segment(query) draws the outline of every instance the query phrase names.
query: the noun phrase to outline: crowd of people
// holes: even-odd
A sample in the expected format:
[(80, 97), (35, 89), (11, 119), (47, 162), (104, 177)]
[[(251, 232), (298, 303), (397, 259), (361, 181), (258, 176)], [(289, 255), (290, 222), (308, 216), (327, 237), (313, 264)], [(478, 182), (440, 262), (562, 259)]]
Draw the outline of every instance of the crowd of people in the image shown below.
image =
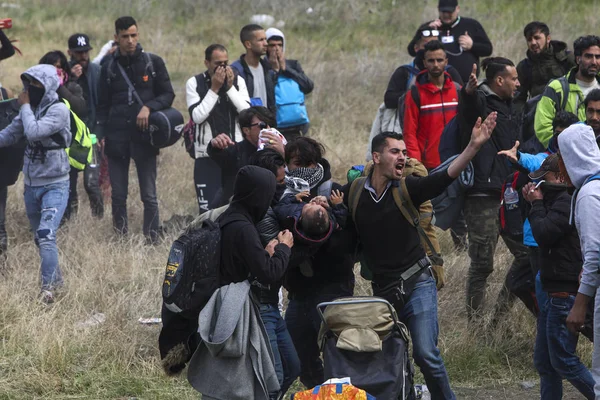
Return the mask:
[[(188, 153), (194, 160), (194, 178), (199, 214), (220, 210), (217, 222), (221, 230), (220, 286), (248, 282), (248, 290), (231, 291), (231, 295), (251, 298), (258, 310), (272, 356), (273, 377), (259, 376), (261, 391), (240, 381), (215, 384), (215, 379), (225, 379), (220, 368), (248, 369), (246, 358), (221, 363), (220, 351), (197, 352), (199, 320), (181, 320), (163, 308), (163, 331), (158, 342), (166, 371), (179, 372), (190, 360), (189, 381), (208, 398), (281, 398), (297, 377), (307, 389), (322, 384), (325, 378), (318, 337), (321, 323), (316, 304), (354, 295), (354, 263), (361, 261), (361, 274), (371, 280), (373, 294), (388, 299), (411, 334), (414, 361), (420, 369), (433, 399), (455, 399), (438, 345), (437, 292), (444, 284), (443, 262), (430, 211), (467, 169), (473, 179), (460, 190), (459, 206), (449, 225), (456, 251), (467, 251), (471, 261), (466, 282), (465, 307), (470, 325), (493, 330), (518, 298), (538, 320), (534, 364), (541, 378), (541, 399), (562, 398), (562, 379), (567, 380), (587, 399), (600, 395), (600, 322), (590, 323), (596, 289), (600, 284), (600, 181), (600, 36), (580, 36), (569, 51), (567, 43), (552, 40), (547, 24), (535, 21), (524, 26), (527, 55), (520, 63), (492, 55), (492, 44), (480, 22), (460, 15), (458, 0), (439, 0), (439, 18), (420, 25), (407, 49), (415, 60), (393, 71), (369, 139), (366, 166), (354, 182), (334, 182), (323, 145), (308, 136), (310, 124), (304, 100), (314, 87), (298, 61), (287, 58), (284, 32), (254, 24), (243, 26), (239, 39), (246, 53), (230, 64), (229, 52), (222, 44), (210, 44), (204, 54), (205, 71), (186, 81), (185, 94), (190, 120), (184, 131)], [(90, 38), (78, 32), (67, 39), (69, 61), (62, 51), (51, 51), (21, 75), (24, 89), (14, 101), (19, 111), (0, 135), (0, 255), (8, 251), (5, 217), (7, 187), (16, 181), (15, 169), (22, 167), (26, 210), (41, 260), (41, 300), (52, 304), (63, 285), (56, 241), (59, 226), (78, 212), (77, 182), (81, 168), (74, 167), (68, 150), (74, 139), (73, 114), (83, 120), (99, 141), (90, 151), (107, 166), (105, 180), (110, 180), (112, 221), (116, 236), (128, 235), (127, 202), (131, 159), (136, 167), (143, 206), (143, 233), (149, 246), (162, 241), (156, 185), (158, 149), (146, 138), (150, 114), (171, 107), (175, 95), (164, 60), (140, 46), (137, 23), (131, 16), (116, 19), (114, 39), (94, 61), (90, 61)], [(494, 270), (494, 254), (500, 236), (514, 257), (488, 325), (482, 312), (487, 280)], [(580, 361), (575, 351), (581, 331), (596, 343), (591, 371)], [(93, 217), (103, 218), (105, 207), (100, 188), (86, 185)], [(15, 53), (10, 42), (0, 30), (1, 60)], [(280, 306), (283, 286), (289, 302), (283, 318)], [(13, 96), (2, 88), (3, 100)]]

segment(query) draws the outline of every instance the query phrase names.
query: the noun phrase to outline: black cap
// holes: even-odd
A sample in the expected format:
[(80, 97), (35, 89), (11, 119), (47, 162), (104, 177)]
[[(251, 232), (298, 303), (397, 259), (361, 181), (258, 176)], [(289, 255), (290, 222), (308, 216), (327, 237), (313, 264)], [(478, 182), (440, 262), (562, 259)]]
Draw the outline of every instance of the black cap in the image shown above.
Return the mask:
[(552, 154), (545, 159), (539, 169), (529, 174), (529, 178), (533, 180), (537, 180), (542, 178), (549, 172), (560, 173), (559, 163), (559, 159), (558, 154)]
[(438, 6), (438, 10), (444, 12), (452, 12), (455, 10), (458, 5), (458, 1), (456, 0), (439, 0)]
[(88, 51), (92, 49), (89, 39), (88, 35), (80, 33), (76, 33), (69, 37), (68, 42), (68, 46), (69, 50), (74, 51)]

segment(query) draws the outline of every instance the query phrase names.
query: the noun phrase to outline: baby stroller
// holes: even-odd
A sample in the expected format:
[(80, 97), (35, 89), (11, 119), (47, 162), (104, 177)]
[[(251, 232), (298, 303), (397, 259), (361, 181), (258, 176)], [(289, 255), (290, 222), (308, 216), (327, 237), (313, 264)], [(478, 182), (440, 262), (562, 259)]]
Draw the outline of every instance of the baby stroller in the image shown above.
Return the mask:
[(353, 385), (366, 391), (379, 400), (411, 400), (416, 397), (413, 385), (414, 370), (408, 353), (409, 343), (409, 335), (406, 326), (399, 321), (395, 310), (390, 303), (380, 297), (352, 297), (336, 299), (332, 302), (321, 303), (317, 306), (322, 322), (319, 338), (323, 355), (325, 379), (350, 377)]

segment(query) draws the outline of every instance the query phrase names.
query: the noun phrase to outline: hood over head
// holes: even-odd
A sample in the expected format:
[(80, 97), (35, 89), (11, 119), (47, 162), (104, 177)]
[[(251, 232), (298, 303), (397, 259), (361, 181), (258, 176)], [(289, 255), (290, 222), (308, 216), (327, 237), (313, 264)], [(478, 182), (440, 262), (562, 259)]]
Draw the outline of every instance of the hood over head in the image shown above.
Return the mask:
[(564, 130), (558, 137), (558, 141), (559, 149), (570, 179), (577, 189), (581, 188), (586, 180), (591, 176), (600, 174), (600, 152), (593, 129), (589, 126), (582, 123), (576, 123)]
[(267, 42), (270, 38), (275, 37), (281, 37), (283, 41), (283, 50), (285, 54), (286, 47), (285, 49), (286, 43), (285, 37), (282, 31), (276, 28), (270, 28), (266, 29), (266, 33), (265, 31)]
[(260, 167), (248, 165), (240, 169), (236, 177), (234, 184), (234, 192), (231, 204), (232, 207), (242, 210), (249, 215), (255, 225), (263, 219), (273, 199), (275, 193), (276, 185), (275, 175), (270, 171)]
[(45, 92), (43, 97), (38, 107), (39, 110), (42, 110), (58, 100), (59, 98), (56, 92), (59, 87), (60, 83), (57, 70), (55, 66), (44, 64), (40, 64), (32, 67), (27, 70), (20, 76), (25, 90), (29, 90), (30, 83), (32, 78), (38, 81), (43, 85)]

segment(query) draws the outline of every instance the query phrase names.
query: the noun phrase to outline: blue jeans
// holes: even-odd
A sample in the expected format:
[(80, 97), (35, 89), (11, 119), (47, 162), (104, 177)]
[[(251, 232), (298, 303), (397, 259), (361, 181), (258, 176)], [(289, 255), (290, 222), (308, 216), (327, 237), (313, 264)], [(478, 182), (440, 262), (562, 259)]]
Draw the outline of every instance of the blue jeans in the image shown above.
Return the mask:
[[(540, 271), (538, 271), (535, 280), (535, 292), (539, 309), (540, 313), (542, 312), (542, 309), (546, 307), (548, 300), (548, 296), (547, 292), (544, 291), (542, 287)], [(538, 314), (538, 319), (540, 318)]]
[(300, 374), (300, 361), (285, 322), (281, 316), (277, 304), (260, 304), (260, 315), (269, 338), (274, 357), (274, 365), (278, 380), (280, 384), (280, 392), (271, 394), (271, 398), (275, 399), (279, 398), (279, 394), (284, 395), (292, 384)]
[(437, 292), (435, 280), (431, 276), (426, 279), (416, 283), (408, 301), (401, 310), (397, 310), (399, 319), (406, 325), (410, 332), (411, 339), (413, 343), (413, 358), (423, 374), (432, 399), (456, 399), (450, 387), (448, 375), (438, 347), (438, 338), (439, 330), (437, 314)]
[(42, 290), (50, 290), (62, 285), (63, 281), (58, 261), (58, 251), (56, 243), (56, 233), (64, 213), (67, 203), (69, 195), (69, 180), (66, 181), (38, 187), (25, 186), (24, 196), (27, 215), (30, 223), (31, 228), (35, 235), (35, 242), (39, 249), (39, 253), (41, 260), (41, 280)]
[(575, 295), (567, 298), (559, 298), (549, 297), (544, 307), (540, 307), (540, 311), (534, 355), (534, 364), (540, 376), (541, 385), (540, 389), (542, 400), (562, 399), (563, 391), (562, 379), (567, 379), (586, 399), (594, 399), (594, 380), (590, 372), (582, 363), (576, 353), (578, 335), (571, 333), (566, 327), (566, 319), (574, 303)]

